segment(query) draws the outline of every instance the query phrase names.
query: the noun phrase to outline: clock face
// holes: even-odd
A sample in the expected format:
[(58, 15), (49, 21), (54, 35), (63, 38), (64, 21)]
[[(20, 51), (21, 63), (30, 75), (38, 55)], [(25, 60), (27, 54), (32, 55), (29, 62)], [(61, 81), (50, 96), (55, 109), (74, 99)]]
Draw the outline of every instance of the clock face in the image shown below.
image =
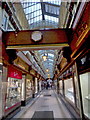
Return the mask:
[(36, 42), (37, 41), (41, 40), (42, 38), (42, 33), (40, 31), (37, 31), (33, 32), (31, 36), (32, 40)]

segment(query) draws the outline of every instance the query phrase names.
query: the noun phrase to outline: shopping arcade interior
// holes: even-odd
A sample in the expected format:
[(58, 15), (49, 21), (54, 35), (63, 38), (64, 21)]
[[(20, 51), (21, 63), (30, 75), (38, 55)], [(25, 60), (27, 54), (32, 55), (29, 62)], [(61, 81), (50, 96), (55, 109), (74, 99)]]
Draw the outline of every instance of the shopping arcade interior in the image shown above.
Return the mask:
[[(47, 56), (47, 53), (46, 50), (43, 51), (43, 56), (45, 54)], [(18, 33), (18, 29), (17, 32), (15, 32), (16, 37), (20, 34)], [(52, 77), (52, 71), (50, 71), (50, 73)], [(50, 62), (52, 59), (51, 60), (50, 59), (48, 60), (49, 61), (49, 63), (52, 63)], [(52, 68), (52, 65), (50, 64), (50, 66)], [(44, 72), (47, 67), (44, 69)], [(44, 26), (44, 29), (45, 29), (45, 26)], [(36, 51), (36, 54), (37, 54), (37, 51)], [(32, 54), (35, 54), (35, 53), (32, 53)], [(48, 64), (45, 65), (48, 66)], [(57, 73), (58, 73), (58, 70), (57, 70)], [(53, 54), (55, 53), (53, 52)], [(8, 48), (11, 49), (9, 48), (10, 46)], [(47, 29), (47, 28), (46, 29)], [(34, 51), (35, 52), (35, 51)], [(59, 51), (58, 51), (59, 52)], [(50, 53), (51, 53), (51, 52)], [(42, 55), (41, 56), (42, 56)], [(53, 68), (54, 69), (54, 68)], [(57, 69), (57, 68), (56, 69)], [(51, 69), (52, 70), (52, 69)], [(46, 76), (47, 77), (47, 76)]]

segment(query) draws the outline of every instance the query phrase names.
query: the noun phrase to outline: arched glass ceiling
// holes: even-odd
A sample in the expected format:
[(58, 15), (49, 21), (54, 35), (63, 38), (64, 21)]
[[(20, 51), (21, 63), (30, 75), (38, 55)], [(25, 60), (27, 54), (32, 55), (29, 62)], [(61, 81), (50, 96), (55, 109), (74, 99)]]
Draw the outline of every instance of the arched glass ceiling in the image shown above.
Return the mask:
[[(43, 69), (45, 73), (45, 77), (48, 78), (48, 77), (53, 78), (55, 68), (56, 60), (57, 59), (59, 50), (39, 50), (37, 51), (33, 51), (35, 55), (36, 58), (40, 58), (38, 60), (39, 64), (41, 64), (42, 68)], [(46, 61), (44, 61), (42, 56), (45, 56), (43, 55), (47, 56), (47, 57)], [(46, 71), (48, 68), (49, 71), (48, 72)], [(48, 74), (49, 74), (49, 75), (48, 76)]]
[(37, 29), (50, 28), (58, 28), (59, 17), (59, 13), (60, 9), (61, 0), (36, 0), (38, 1), (34, 0), (24, 0), (26, 1), (22, 2), (22, 6), (26, 15), (26, 19), (27, 19), (30, 26), (30, 29), (35, 29), (39, 28)]
[[(40, 74), (41, 73), (42, 74), (44, 78), (53, 78), (54, 74), (56, 61), (58, 57), (58, 54), (60, 50), (39, 50), (35, 51), (36, 50), (32, 51), (28, 52), (30, 51), (23, 51), (23, 52), (28, 58), (28, 60), (29, 58), (32, 64), (32, 67), (33, 65), (35, 69), (36, 68), (38, 73)], [(43, 56), (46, 55), (47, 57), (46, 61), (44, 61), (43, 57), (41, 56)], [(48, 68), (48, 72), (47, 70)]]

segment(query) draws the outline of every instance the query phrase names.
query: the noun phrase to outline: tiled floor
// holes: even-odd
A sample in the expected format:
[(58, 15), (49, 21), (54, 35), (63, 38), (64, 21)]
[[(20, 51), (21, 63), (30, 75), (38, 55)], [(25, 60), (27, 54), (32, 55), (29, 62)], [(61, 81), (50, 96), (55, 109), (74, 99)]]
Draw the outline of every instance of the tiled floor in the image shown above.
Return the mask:
[(54, 118), (71, 118), (71, 116), (69, 112), (68, 112), (66, 108), (59, 99), (55, 92), (56, 91), (50, 90), (45, 90), (45, 92), (44, 90), (40, 96), (32, 106), (29, 106), (28, 110), (21, 115), (22, 116), (17, 118), (32, 118), (35, 113), (36, 112), (41, 111), (45, 112), (43, 111), (52, 111), (54, 116)]

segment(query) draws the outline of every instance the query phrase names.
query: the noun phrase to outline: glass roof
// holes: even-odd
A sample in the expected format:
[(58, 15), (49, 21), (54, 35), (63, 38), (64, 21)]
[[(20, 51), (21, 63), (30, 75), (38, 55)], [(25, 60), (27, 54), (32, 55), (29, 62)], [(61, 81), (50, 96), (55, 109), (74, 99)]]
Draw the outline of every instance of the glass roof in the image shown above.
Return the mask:
[(58, 28), (59, 17), (59, 13), (60, 9), (61, 0), (36, 0), (38, 1), (34, 0), (28, 0), (30, 1), (21, 2), (22, 4), (22, 6), (26, 15), (26, 19), (27, 19), (30, 26), (30, 29), (35, 29), (39, 28), (37, 29), (43, 28), (41, 29), (45, 28), (43, 29), (48, 28)]
[[(60, 4), (61, 6), (61, 0), (25, 0), (25, 2), (21, 2), (22, 4), (23, 9), (26, 16), (26, 20), (27, 19), (30, 26), (30, 29), (48, 29), (50, 28), (55, 29), (53, 28), (58, 28), (59, 18)], [(30, 59), (35, 68), (37, 68), (38, 71), (42, 74), (44, 78), (53, 78), (55, 69), (56, 59), (57, 61), (58, 51), (60, 50), (37, 50), (33, 51), (30, 51)], [(45, 56), (43, 55), (47, 56), (47, 58), (45, 62), (42, 56)], [(33, 53), (33, 58), (31, 54), (31, 53)], [(26, 54), (27, 54), (27, 52), (23, 52)], [(28, 52), (29, 54), (29, 51)], [(36, 60), (33, 60), (34, 59)]]
[[(36, 58), (38, 58), (39, 65), (40, 63), (42, 68), (43, 69), (45, 74), (45, 78), (49, 78), (47, 77), (53, 78), (55, 68), (56, 60), (57, 59), (59, 50), (40, 50), (36, 51), (33, 51)], [(44, 54), (47, 58), (45, 62), (43, 59), (43, 58)], [(48, 68), (48, 73), (47, 71)], [(49, 73), (49, 77), (48, 75)]]
[[(42, 75), (44, 78), (44, 73), (40, 66), (38, 65), (34, 58), (34, 56), (32, 56), (32, 54), (28, 51), (24, 51), (22, 52), (26, 55), (32, 64), (33, 67), (32, 68), (39, 71), (37, 72)], [(28, 55), (27, 56), (27, 54), (28, 54)], [(28, 57), (28, 56), (29, 56), (30, 57)]]
[[(28, 58), (32, 64), (32, 66), (33, 66), (36, 71), (37, 69), (37, 72), (43, 76), (43, 77), (47, 79), (48, 78), (53, 78), (55, 70), (55, 66), (57, 61), (56, 61), (58, 57), (59, 54), (58, 54), (60, 50), (34, 50), (32, 51), (23, 51), (23, 52)], [(46, 60), (44, 62), (43, 56), (46, 56)]]

